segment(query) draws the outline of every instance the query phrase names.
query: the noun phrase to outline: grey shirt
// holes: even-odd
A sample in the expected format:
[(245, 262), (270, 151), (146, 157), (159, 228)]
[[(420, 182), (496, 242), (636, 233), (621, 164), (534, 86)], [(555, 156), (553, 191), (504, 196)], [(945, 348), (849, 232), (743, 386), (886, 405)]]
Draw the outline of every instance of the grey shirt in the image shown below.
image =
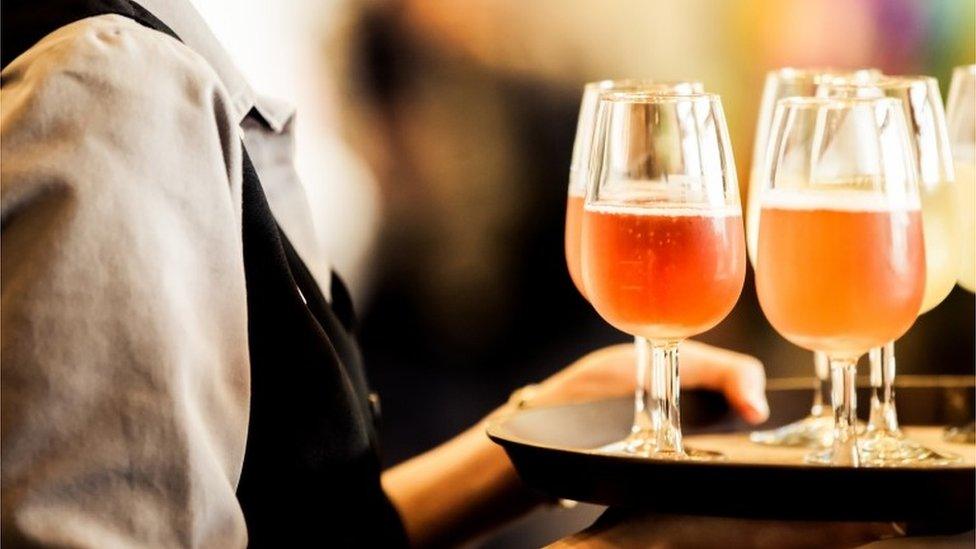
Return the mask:
[(2, 330), (0, 336), (2, 407), (2, 526), (4, 543), (97, 547), (245, 546), (247, 531), (234, 493), (244, 457), (250, 392), (245, 288), (241, 236), (242, 137), (252, 157), (276, 216), (323, 289), (328, 290), (329, 269), (315, 240), (303, 192), (291, 163), (293, 111), (254, 94), (187, 3), (175, 1), (140, 2), (182, 36), (185, 44), (121, 16), (107, 15), (82, 20), (53, 32), (3, 69), (0, 96), (0, 196), (2, 223)]

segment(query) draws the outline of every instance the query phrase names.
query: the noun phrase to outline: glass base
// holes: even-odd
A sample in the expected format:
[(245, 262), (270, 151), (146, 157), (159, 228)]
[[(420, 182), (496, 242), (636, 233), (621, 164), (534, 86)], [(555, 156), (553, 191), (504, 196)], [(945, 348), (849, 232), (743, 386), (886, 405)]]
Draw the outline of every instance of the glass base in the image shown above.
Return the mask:
[(945, 465), (958, 461), (959, 457), (951, 454), (941, 453), (905, 438), (899, 434), (877, 432), (867, 433), (859, 439), (858, 444), (862, 466), (875, 467), (910, 466), (916, 465), (933, 466)]
[(976, 443), (976, 422), (969, 422), (968, 424), (960, 426), (951, 426), (946, 428), (942, 438), (948, 442), (959, 443)]
[(596, 451), (601, 453), (664, 460), (715, 461), (727, 459), (723, 454), (716, 452), (685, 447), (684, 452), (673, 452), (658, 451), (653, 440), (646, 439), (639, 441), (635, 438), (636, 432), (623, 440), (600, 447)]
[(719, 461), (727, 459), (725, 455), (718, 452), (685, 447), (684, 452), (663, 452), (655, 451), (645, 456), (651, 459), (685, 461)]
[(805, 456), (804, 460), (806, 463), (824, 465), (835, 465), (834, 456), (834, 450), (831, 448), (826, 450), (816, 451)]
[[(904, 438), (887, 433), (864, 434), (857, 442), (858, 455), (861, 467), (884, 467), (943, 466), (957, 462), (960, 458), (954, 454), (941, 453)], [(815, 464), (830, 465), (834, 464), (834, 451), (832, 448), (806, 455), (805, 462)]]
[(831, 446), (833, 438), (834, 420), (829, 415), (817, 416), (810, 415), (800, 420), (778, 428), (764, 431), (755, 431), (750, 434), (750, 440), (755, 443), (773, 446), (796, 447), (827, 448)]
[(652, 430), (646, 429), (633, 431), (622, 441), (614, 444), (622, 444), (621, 451), (630, 454), (644, 455), (653, 451), (656, 447), (656, 433)]

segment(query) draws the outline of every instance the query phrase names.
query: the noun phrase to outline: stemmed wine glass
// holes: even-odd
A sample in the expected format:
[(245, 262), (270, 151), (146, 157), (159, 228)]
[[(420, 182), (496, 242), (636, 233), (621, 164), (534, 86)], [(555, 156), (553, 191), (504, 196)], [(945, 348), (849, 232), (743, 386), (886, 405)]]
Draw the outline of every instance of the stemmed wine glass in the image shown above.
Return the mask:
[(681, 340), (712, 328), (729, 313), (740, 295), (745, 273), (745, 246), (735, 170), (720, 98), (711, 94), (654, 94), (635, 92), (610, 92), (601, 97), (582, 226), (582, 271), (585, 294), (598, 313), (614, 327), (649, 341), (652, 361), (650, 391), (651, 417), (659, 419), (653, 445), (646, 454), (658, 459), (716, 458), (714, 453), (686, 450), (682, 442), (680, 423), (678, 353)]
[[(756, 129), (747, 203), (747, 237), (749, 256), (755, 270), (757, 259), (760, 199), (767, 146), (771, 131), (775, 106), (780, 99), (791, 97), (810, 97), (815, 95), (819, 84), (828, 78), (841, 78), (853, 82), (869, 82), (881, 77), (881, 71), (871, 68), (848, 70), (833, 68), (812, 68), (804, 69), (787, 67), (769, 72), (766, 77)], [(833, 421), (824, 400), (829, 383), (829, 368), (825, 354), (814, 352), (815, 381), (813, 400), (809, 414), (805, 418), (775, 429), (754, 432), (749, 436), (753, 442), (778, 446), (796, 446), (829, 447), (833, 433)]]
[[(624, 79), (592, 82), (585, 85), (580, 108), (572, 156), (568, 190), (565, 235), (565, 255), (571, 279), (585, 299), (586, 295), (582, 282), (580, 259), (581, 255), (580, 242), (585, 192), (589, 171), (589, 163), (592, 153), (593, 136), (596, 123), (599, 98), (602, 93), (612, 91), (631, 91), (647, 93), (669, 93), (676, 94), (699, 93), (704, 91), (703, 84), (695, 81), (658, 81), (647, 79)], [(635, 390), (635, 410), (631, 431), (624, 444), (624, 450), (634, 453), (646, 453), (653, 447), (655, 439), (655, 420), (651, 415), (647, 400), (649, 396), (649, 378), (650, 348), (646, 339), (641, 336), (635, 336), (635, 348), (638, 359)]]
[[(958, 193), (959, 247), (960, 268), (958, 278), (958, 285), (971, 292), (976, 291), (976, 221), (976, 65), (955, 67), (950, 85), (946, 113), (950, 146), (953, 159)], [(976, 424), (971, 422), (963, 427), (951, 427), (947, 429), (946, 438), (955, 442), (976, 442)]]
[[(937, 80), (927, 76), (886, 76), (869, 83), (850, 82), (844, 79), (831, 79), (818, 86), (818, 97), (892, 97), (903, 106), (915, 160), (922, 213), (926, 266), (924, 295), (920, 315), (930, 310), (946, 299), (955, 284), (958, 270), (956, 201), (956, 192), (943, 107)], [(896, 372), (894, 341), (869, 350), (871, 393), (871, 403), (869, 420), (861, 440), (861, 458), (863, 463), (880, 466), (915, 464), (939, 465), (959, 458), (938, 452), (905, 438), (899, 427), (895, 402), (894, 380)]]
[(831, 373), (831, 397), (834, 420), (832, 448), (808, 455), (809, 462), (854, 466), (862, 464), (857, 442), (855, 377), (857, 359), (869, 350), (901, 336), (911, 327), (921, 307), (925, 283), (925, 258), (921, 210), (914, 157), (902, 106), (893, 98), (793, 98), (779, 100), (774, 118), (762, 184), (756, 282), (761, 307), (773, 327), (793, 344), (828, 355)]

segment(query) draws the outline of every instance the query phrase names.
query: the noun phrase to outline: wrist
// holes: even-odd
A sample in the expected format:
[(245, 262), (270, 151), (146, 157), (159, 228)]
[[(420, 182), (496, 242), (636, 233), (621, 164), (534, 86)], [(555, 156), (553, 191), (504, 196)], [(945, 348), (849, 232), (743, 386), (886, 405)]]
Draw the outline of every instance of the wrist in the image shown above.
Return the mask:
[[(529, 384), (513, 391), (506, 403), (501, 406), (491, 413), (482, 421), (480, 429), (483, 433), (492, 422), (504, 421), (508, 417), (520, 411), (545, 403), (539, 401), (551, 396), (545, 381), (537, 384)], [(490, 444), (503, 457), (508, 475), (516, 484), (516, 489), (525, 495), (531, 505), (545, 504), (556, 505), (566, 508), (576, 507), (576, 501), (552, 498), (539, 493), (524, 485), (507, 455), (501, 447), (486, 437), (483, 439)]]

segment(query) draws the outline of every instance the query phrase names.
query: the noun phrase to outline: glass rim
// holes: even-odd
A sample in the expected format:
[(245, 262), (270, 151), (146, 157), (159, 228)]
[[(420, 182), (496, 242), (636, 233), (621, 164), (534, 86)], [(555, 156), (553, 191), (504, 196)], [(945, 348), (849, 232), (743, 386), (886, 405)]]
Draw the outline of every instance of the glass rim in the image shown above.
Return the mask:
[(822, 108), (831, 109), (837, 109), (854, 107), (868, 105), (878, 105), (885, 104), (892, 108), (902, 108), (898, 100), (892, 97), (851, 97), (833, 98), (798, 96), (793, 96), (780, 99), (776, 102), (777, 108), (789, 108), (818, 109)]
[(609, 91), (601, 93), (599, 97), (600, 102), (615, 103), (654, 104), (668, 104), (681, 102), (685, 101), (690, 102), (720, 102), (720, 97), (717, 93), (705, 92), (679, 93), (669, 92), (622, 91)]
[(787, 66), (768, 71), (767, 75), (773, 75), (785, 78), (814, 77), (824, 75), (834, 75), (838, 76), (846, 74), (855, 74), (861, 72), (867, 72), (876, 73), (880, 76), (884, 76), (883, 70), (873, 67), (850, 67), (828, 66), (821, 66), (801, 67)]
[(594, 91), (598, 90), (607, 91), (632, 89), (636, 90), (643, 86), (652, 87), (658, 87), (675, 86), (684, 84), (704, 87), (703, 83), (699, 80), (695, 79), (689, 79), (661, 80), (650, 78), (624, 78), (620, 79), (605, 79), (588, 82), (584, 85), (584, 90)]
[(970, 64), (964, 65), (957, 66), (953, 68), (953, 73), (960, 72), (967, 72), (972, 75), (976, 75), (976, 64)]
[(843, 89), (859, 88), (860, 89), (872, 88), (887, 89), (904, 89), (922, 85), (927, 86), (937, 85), (938, 81), (935, 77), (928, 75), (881, 75), (879, 79), (872, 81), (845, 81), (833, 82), (829, 81), (820, 83), (820, 85), (830, 88)]

